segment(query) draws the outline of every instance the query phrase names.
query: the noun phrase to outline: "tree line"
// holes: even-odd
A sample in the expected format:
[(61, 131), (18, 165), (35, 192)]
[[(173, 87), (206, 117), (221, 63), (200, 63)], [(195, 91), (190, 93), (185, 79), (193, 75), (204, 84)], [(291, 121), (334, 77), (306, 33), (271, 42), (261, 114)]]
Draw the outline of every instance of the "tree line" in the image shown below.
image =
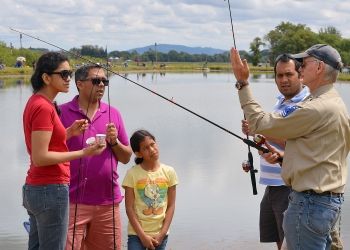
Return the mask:
[[(251, 63), (256, 66), (260, 63), (268, 63), (272, 65), (275, 59), (279, 54), (286, 53), (298, 53), (303, 51), (315, 44), (322, 43), (329, 44), (338, 50), (345, 65), (350, 65), (350, 39), (342, 37), (341, 33), (334, 27), (331, 26), (320, 29), (318, 32), (314, 32), (304, 24), (295, 24), (288, 22), (282, 22), (263, 37), (255, 37), (250, 44), (250, 51), (241, 50), (240, 53), (242, 57), (247, 59)], [(141, 54), (136, 51), (112, 51), (107, 53), (106, 49), (97, 45), (84, 45), (79, 48), (73, 48), (69, 51), (86, 57), (98, 58), (102, 61), (106, 61), (106, 57), (111, 58), (118, 58), (122, 62), (126, 60), (131, 60), (139, 62), (206, 62), (229, 62), (229, 51), (219, 54), (212, 55), (200, 54), (190, 54), (183, 52), (179, 52), (172, 50), (167, 53), (157, 52), (151, 49)], [(7, 47), (5, 43), (0, 41), (0, 64), (13, 65), (17, 56), (26, 56), (28, 65), (36, 60), (46, 49), (15, 49), (11, 47)]]
[[(256, 66), (261, 61), (273, 63), (275, 59), (279, 54), (286, 53), (290, 53), (292, 54), (301, 52), (315, 44), (327, 44), (337, 49), (341, 56), (344, 65), (350, 65), (350, 39), (346, 38), (342, 38), (341, 32), (334, 27), (331, 26), (320, 29), (317, 33), (312, 31), (310, 28), (303, 24), (293, 24), (289, 22), (281, 22), (275, 29), (270, 31), (263, 38), (257, 37), (250, 43), (250, 61)], [(264, 46), (268, 46), (268, 53), (262, 54), (263, 50), (260, 49)]]
[(99, 47), (96, 45), (84, 45), (79, 48), (73, 48), (69, 51), (71, 52), (79, 54), (83, 56), (89, 56), (102, 59), (107, 57), (110, 58), (120, 58), (120, 60), (131, 60), (141, 62), (151, 62), (149, 61), (157, 62), (201, 62), (205, 61), (210, 62), (228, 62), (228, 52), (223, 53), (214, 55), (198, 54), (190, 54), (183, 52), (178, 52), (174, 50), (169, 51), (168, 53), (158, 52), (152, 49), (140, 54), (135, 50), (131, 51), (112, 51), (108, 53), (103, 47)]

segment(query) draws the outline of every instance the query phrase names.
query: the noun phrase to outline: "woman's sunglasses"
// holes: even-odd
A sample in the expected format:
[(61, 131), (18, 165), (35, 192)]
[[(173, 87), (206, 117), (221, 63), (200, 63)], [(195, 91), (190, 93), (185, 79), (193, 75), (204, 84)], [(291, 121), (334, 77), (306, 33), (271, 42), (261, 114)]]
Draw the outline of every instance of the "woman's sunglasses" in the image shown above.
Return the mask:
[(74, 71), (68, 70), (63, 70), (59, 72), (54, 72), (48, 73), (46, 73), (50, 75), (52, 74), (56, 74), (60, 75), (63, 80), (67, 81), (69, 79), (67, 78), (72, 78), (73, 72)]
[(102, 82), (104, 86), (108, 86), (109, 85), (109, 81), (108, 79), (100, 78), (88, 78), (82, 81), (91, 81), (93, 85), (98, 85)]

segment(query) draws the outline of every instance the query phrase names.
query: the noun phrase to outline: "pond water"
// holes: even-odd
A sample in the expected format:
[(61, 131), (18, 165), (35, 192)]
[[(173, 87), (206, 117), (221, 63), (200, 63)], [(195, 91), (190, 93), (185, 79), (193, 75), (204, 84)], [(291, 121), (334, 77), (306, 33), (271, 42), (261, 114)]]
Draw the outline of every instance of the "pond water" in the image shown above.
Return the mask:
[[(241, 170), (241, 162), (247, 159), (247, 148), (241, 141), (224, 131), (118, 76), (112, 76), (109, 92), (111, 105), (118, 107), (122, 114), (129, 134), (140, 128), (148, 129), (155, 135), (159, 145), (161, 161), (176, 168), (180, 183), (177, 189), (176, 211), (171, 228), (168, 249), (184, 250), (191, 249), (275, 249), (275, 244), (259, 244), (258, 222), (259, 218), (259, 204), (265, 187), (258, 184), (258, 195), (253, 195), (249, 175)], [(28, 78), (0, 78), (0, 110), (2, 117), (0, 121), (0, 139), (2, 143), (0, 150), (0, 197), (1, 201), (0, 212), (0, 249), (26, 249), (27, 234), (21, 224), (28, 218), (25, 210), (21, 205), (21, 190), (28, 166), (28, 158), (24, 143), (22, 127), (22, 116), (23, 108), (31, 92)], [(181, 73), (147, 74), (130, 74), (125, 76), (205, 117), (232, 132), (242, 136), (240, 127), (242, 116), (237, 94), (233, 84), (234, 80), (232, 74), (222, 73)], [(277, 89), (271, 76), (257, 75), (250, 80), (257, 100), (268, 110), (274, 105)], [(349, 186), (348, 184), (342, 216), (341, 234), (347, 250), (350, 245), (350, 219)], [(339, 82), (336, 86), (350, 111), (350, 84)], [(61, 94), (56, 98), (59, 104), (71, 99), (77, 92), (73, 82), (69, 94)], [(126, 243), (126, 231), (127, 219), (122, 202), (122, 216), (124, 227), (123, 243)], [(119, 166), (120, 182), (132, 163)], [(259, 163), (257, 151), (253, 151), (256, 169)], [(107, 101), (107, 91), (103, 100)]]

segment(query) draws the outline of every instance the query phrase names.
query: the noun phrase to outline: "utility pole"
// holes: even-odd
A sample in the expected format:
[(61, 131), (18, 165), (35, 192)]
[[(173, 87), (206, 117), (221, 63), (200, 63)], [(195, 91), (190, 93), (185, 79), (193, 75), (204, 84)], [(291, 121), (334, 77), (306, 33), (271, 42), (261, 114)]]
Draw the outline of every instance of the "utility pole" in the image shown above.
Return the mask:
[(155, 43), (155, 59), (157, 65), (157, 43)]
[(20, 33), (20, 49), (22, 49), (22, 33)]

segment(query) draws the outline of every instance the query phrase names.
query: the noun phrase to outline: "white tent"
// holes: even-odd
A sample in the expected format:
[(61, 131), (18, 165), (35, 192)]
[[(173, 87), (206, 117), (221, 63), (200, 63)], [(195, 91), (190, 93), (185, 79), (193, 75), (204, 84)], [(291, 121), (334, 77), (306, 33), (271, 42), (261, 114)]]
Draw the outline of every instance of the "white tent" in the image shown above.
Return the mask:
[(16, 61), (18, 61), (25, 62), (26, 60), (26, 58), (22, 56), (18, 56), (20, 57), (17, 57)]

